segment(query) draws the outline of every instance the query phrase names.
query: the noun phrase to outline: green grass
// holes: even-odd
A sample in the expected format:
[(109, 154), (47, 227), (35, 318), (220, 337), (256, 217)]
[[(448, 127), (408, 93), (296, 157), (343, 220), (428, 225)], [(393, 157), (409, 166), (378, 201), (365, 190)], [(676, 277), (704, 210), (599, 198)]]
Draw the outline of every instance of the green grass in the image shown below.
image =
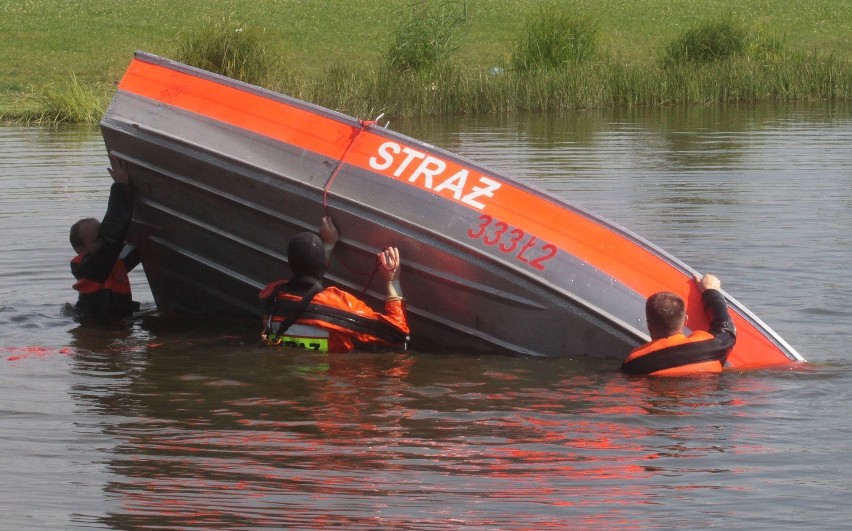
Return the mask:
[(385, 58), (386, 65), (397, 72), (420, 71), (432, 70), (450, 59), (452, 54), (457, 50), (458, 34), (466, 19), (465, 2), (461, 0), (432, 0), (432, 1), (413, 3), (402, 19), (397, 23), (394, 38), (387, 51)]
[[(542, 3), (510, 0), (430, 0), (431, 4), (462, 9), (462, 21), (451, 17), (440, 59), (426, 72), (392, 72), (387, 58), (413, 8), (424, 1), (337, 0), (219, 1), (196, 0), (127, 2), (123, 0), (31, 0), (0, 3), (0, 115), (6, 120), (24, 121), (47, 115), (50, 90), (69, 93), (74, 85), (96, 99), (110, 92), (138, 48), (175, 59), (186, 36), (207, 29), (217, 21), (231, 20), (258, 33), (262, 46), (284, 70), (268, 66), (273, 74), (263, 84), (352, 114), (369, 117), (379, 112), (401, 115), (539, 110), (552, 111), (610, 105), (639, 105), (765, 99), (793, 99), (850, 98), (850, 63), (852, 59), (852, 3), (845, 0), (814, 0), (804, 3), (787, 0), (597, 0), (550, 0), (546, 6), (592, 16), (597, 31), (594, 59), (529, 76), (486, 74), (494, 65), (508, 69), (526, 27), (542, 9)], [(713, 64), (659, 66), (668, 46), (691, 28), (730, 16), (744, 23), (749, 33), (746, 49)], [(77, 98), (84, 110), (86, 98)]]
[(513, 47), (510, 63), (515, 72), (528, 72), (543, 69), (558, 69), (590, 59), (597, 50), (598, 30), (597, 21), (587, 13), (554, 5), (547, 5), (530, 17)]
[(81, 84), (73, 74), (66, 82), (52, 84), (44, 87), (34, 93), (22, 94), (9, 110), (0, 113), (0, 119), (22, 123), (54, 126), (63, 123), (98, 123), (109, 100), (109, 96), (106, 90), (100, 90)]
[(257, 85), (267, 85), (272, 82), (277, 70), (278, 55), (272, 52), (267, 45), (264, 33), (256, 28), (243, 24), (229, 16), (223, 19), (211, 19), (200, 26), (184, 33), (179, 41), (174, 58), (178, 61), (200, 68)]
[[(686, 29), (669, 43), (663, 51), (663, 62), (668, 65), (674, 65), (688, 63), (705, 63), (725, 60), (737, 56), (744, 55), (752, 40), (750, 31), (745, 23), (730, 16), (726, 16), (721, 18), (713, 19), (698, 23)], [(779, 47), (784, 48), (783, 43), (778, 43)]]

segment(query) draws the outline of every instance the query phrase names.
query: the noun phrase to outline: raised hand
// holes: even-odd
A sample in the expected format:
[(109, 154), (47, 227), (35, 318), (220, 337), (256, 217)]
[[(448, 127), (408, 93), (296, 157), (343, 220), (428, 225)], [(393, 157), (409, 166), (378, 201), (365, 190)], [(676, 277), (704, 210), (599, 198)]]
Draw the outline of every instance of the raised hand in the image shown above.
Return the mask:
[(400, 265), (401, 263), (399, 251), (396, 247), (388, 247), (378, 254), (381, 264), (381, 272), (385, 281), (389, 282), (398, 280), (400, 275)]
[(111, 165), (108, 171), (116, 183), (127, 185), (129, 181), (128, 165), (127, 161), (111, 153), (108, 155)]

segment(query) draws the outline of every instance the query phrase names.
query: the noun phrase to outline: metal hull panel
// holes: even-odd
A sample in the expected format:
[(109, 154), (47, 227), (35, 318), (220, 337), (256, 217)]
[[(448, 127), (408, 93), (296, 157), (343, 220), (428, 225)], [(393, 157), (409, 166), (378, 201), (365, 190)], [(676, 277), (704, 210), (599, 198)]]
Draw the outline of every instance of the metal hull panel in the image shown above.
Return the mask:
[[(290, 238), (302, 230), (315, 230), (325, 212), (331, 213), (342, 234), (326, 279), (359, 294), (379, 308), (384, 289), (376, 272), (375, 252), (388, 245), (398, 245), (403, 257), (403, 280), (415, 348), (504, 351), (528, 355), (621, 357), (646, 338), (643, 301), (649, 294), (666, 288), (687, 298), (691, 324), (707, 325), (689, 267), (637, 236), (560, 199), (433, 146), (307, 103), (139, 52), (131, 64), (101, 124), (106, 146), (129, 160), (136, 203), (129, 240), (139, 247), (151, 289), (160, 308), (195, 313), (260, 313), (256, 293), (265, 283), (286, 276), (286, 245)], [(728, 363), (734, 366), (766, 366), (801, 359), (789, 345), (729, 296), (740, 335)]]

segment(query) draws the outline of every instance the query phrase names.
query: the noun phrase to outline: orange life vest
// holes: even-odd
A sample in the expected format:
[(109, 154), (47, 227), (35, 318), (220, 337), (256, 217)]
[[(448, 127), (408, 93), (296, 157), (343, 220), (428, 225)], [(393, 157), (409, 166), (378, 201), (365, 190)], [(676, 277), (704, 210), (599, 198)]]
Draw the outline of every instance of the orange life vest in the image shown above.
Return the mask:
[(635, 374), (645, 374), (657, 376), (671, 376), (702, 373), (717, 373), (722, 372), (724, 361), (730, 348), (729, 344), (720, 347), (715, 344), (715, 336), (705, 331), (696, 331), (688, 336), (681, 333), (649, 342), (633, 350), (623, 362), (622, 369)]
[[(74, 289), (79, 292), (77, 307), (81, 312), (88, 315), (112, 318), (122, 318), (131, 315), (133, 311), (133, 304), (129, 276), (123, 260), (116, 260), (110, 273), (102, 282), (83, 277), (79, 278), (73, 285)], [(78, 265), (83, 261), (84, 255), (78, 255), (72, 259), (71, 264)]]
[(271, 311), (267, 316), (263, 338), (266, 343), (283, 345), (337, 353), (351, 352), (356, 346), (376, 345), (389, 347), (406, 345), (409, 331), (404, 300), (385, 301), (384, 313), (376, 312), (358, 298), (335, 287), (328, 287), (316, 293), (293, 324), (287, 330), (279, 331), (278, 327), (294, 312), (302, 299), (299, 294), (286, 292), (286, 281), (278, 281), (268, 285), (260, 294), (261, 299), (275, 298)]

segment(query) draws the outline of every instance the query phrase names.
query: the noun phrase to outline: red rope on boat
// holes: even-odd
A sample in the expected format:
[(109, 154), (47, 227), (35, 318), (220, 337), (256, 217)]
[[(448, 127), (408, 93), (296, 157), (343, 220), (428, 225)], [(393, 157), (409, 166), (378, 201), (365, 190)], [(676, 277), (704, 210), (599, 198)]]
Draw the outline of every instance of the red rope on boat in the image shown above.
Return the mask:
[(352, 137), (347, 147), (326, 184), (323, 191), (323, 207), (327, 216), (328, 214), (328, 208), (327, 197), (328, 191), (336, 178), (344, 162), (348, 156), (355, 142), (362, 132), (378, 122), (372, 120), (359, 120), (360, 127)]
[[(323, 189), (323, 208), (326, 215), (329, 215), (327, 198), (329, 190), (351, 150), (355, 142), (362, 132), (378, 122), (375, 120), (363, 120), (359, 119), (360, 128), (352, 136), (348, 145)], [(356, 271), (350, 267), (338, 257), (338, 261), (347, 269), (351, 272), (357, 275), (371, 275), (361, 292), (362, 297), (365, 294), (375, 275), (378, 270), (380, 262), (378, 256), (376, 259), (376, 264), (371, 272), (360, 272)]]

